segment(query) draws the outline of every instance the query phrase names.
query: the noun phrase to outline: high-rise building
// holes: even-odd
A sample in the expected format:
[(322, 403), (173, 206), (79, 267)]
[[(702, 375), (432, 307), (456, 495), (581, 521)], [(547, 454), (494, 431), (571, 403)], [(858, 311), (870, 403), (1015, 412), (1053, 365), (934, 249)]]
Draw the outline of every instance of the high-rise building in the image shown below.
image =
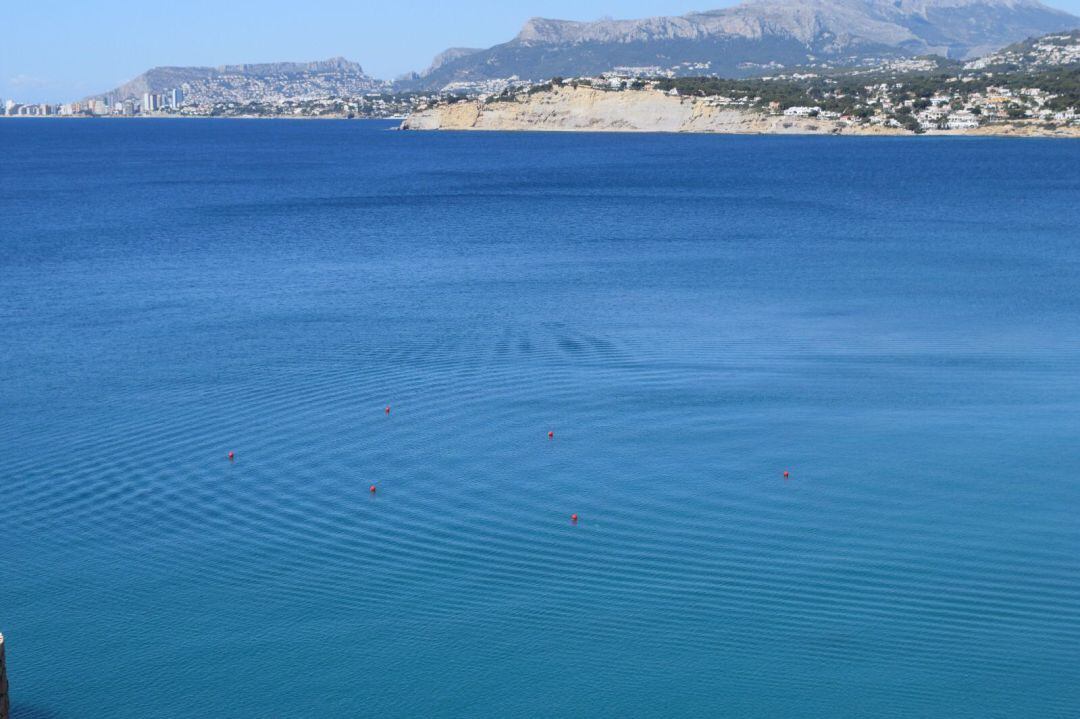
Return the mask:
[(151, 113), (154, 109), (154, 95), (150, 93), (144, 93), (143, 95), (141, 109), (142, 113)]
[(10, 99), (5, 102), (4, 109), (5, 115), (12, 116), (16, 103)]
[(172, 110), (178, 110), (182, 104), (184, 99), (184, 94), (181, 88), (174, 88), (170, 93), (170, 105)]

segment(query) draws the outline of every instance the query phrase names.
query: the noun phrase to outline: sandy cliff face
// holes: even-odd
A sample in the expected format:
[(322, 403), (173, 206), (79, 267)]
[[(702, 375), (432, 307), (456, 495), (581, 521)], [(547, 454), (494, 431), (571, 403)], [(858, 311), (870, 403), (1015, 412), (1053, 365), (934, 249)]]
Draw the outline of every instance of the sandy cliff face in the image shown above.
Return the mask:
[[(745, 134), (838, 134), (852, 131), (839, 122), (823, 120), (768, 115), (743, 109), (721, 106), (706, 98), (678, 97), (650, 90), (611, 92), (582, 87), (563, 86), (515, 100), (487, 103), (470, 101), (439, 105), (415, 112), (403, 122), (402, 129), (423, 130), (504, 130), (663, 132), (703, 132)], [(901, 130), (880, 129), (895, 134), (904, 134)]]
[[(401, 125), (401, 129), (416, 130), (571, 131), (636, 132), (670, 132), (748, 134), (912, 135), (899, 127), (850, 124), (844, 121), (774, 115), (720, 104), (709, 98), (682, 97), (651, 90), (613, 92), (584, 87), (563, 86), (512, 100), (487, 103), (471, 101), (435, 105), (412, 113)], [(1044, 136), (1080, 137), (1080, 126), (1049, 129), (1032, 120), (966, 130), (932, 131), (927, 134), (946, 135)]]

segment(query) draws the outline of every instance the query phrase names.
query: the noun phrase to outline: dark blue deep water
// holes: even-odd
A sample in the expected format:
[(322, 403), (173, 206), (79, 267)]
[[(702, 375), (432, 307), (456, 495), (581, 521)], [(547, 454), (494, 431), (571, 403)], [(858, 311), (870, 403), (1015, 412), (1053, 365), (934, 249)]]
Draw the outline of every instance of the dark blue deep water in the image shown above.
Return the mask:
[(388, 123), (232, 121), (0, 121), (0, 612), (16, 719), (250, 717), (1075, 717), (1080, 715), (1080, 141), (387, 132)]

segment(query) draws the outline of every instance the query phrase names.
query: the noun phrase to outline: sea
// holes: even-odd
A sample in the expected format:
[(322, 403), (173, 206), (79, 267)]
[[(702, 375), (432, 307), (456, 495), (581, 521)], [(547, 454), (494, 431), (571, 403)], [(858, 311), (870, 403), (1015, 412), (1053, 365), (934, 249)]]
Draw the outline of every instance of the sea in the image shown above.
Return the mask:
[(1080, 715), (1080, 142), (1049, 139), (796, 137), (644, 134), (395, 132), (395, 122), (247, 120), (0, 120), (0, 632), (4, 633), (13, 719), (524, 717), (1074, 718)]

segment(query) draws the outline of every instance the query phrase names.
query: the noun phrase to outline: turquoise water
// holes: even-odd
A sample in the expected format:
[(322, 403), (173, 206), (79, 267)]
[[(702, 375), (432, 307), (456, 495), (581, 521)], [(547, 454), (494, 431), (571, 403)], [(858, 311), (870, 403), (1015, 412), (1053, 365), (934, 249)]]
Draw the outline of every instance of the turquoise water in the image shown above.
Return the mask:
[(6, 637), (15, 719), (190, 717), (1076, 717), (1080, 708), (1080, 142), (1042, 141), (552, 134), (419, 134), (386, 132), (387, 123), (219, 121), (7, 122), (0, 122), (0, 624)]

